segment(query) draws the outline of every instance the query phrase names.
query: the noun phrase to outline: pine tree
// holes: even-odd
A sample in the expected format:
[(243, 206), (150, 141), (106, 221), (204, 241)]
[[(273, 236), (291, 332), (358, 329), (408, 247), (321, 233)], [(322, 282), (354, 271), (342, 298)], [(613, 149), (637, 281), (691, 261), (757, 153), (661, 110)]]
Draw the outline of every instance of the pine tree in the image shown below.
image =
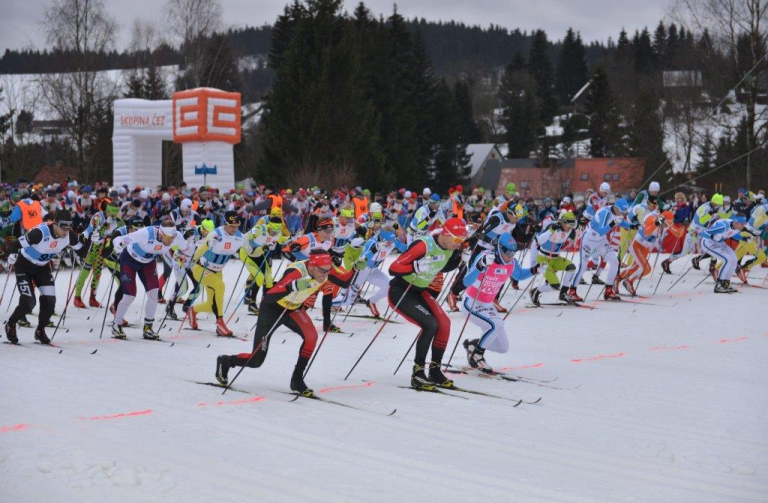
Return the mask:
[(697, 173), (705, 173), (711, 170), (715, 167), (715, 162), (716, 150), (710, 130), (706, 128), (704, 135), (699, 151), (699, 160), (695, 166)]
[(201, 86), (220, 89), (226, 91), (236, 92), (241, 90), (242, 80), (237, 61), (234, 55), (229, 42), (225, 36), (219, 33), (212, 35), (206, 46), (203, 58), (201, 81)]
[(633, 40), (635, 60), (635, 71), (641, 74), (645, 74), (651, 71), (654, 66), (655, 62), (654, 52), (650, 36), (646, 27), (640, 33), (636, 32)]
[(568, 105), (573, 96), (585, 85), (589, 78), (586, 60), (586, 52), (579, 34), (575, 34), (571, 28), (569, 28), (563, 41), (559, 59), (557, 74), (557, 93), (563, 105)]
[(663, 21), (660, 21), (654, 33), (653, 44), (653, 48), (657, 56), (660, 61), (665, 61), (665, 56), (667, 48), (667, 32)]
[(550, 124), (557, 110), (557, 102), (554, 96), (554, 73), (551, 61), (547, 52), (549, 45), (546, 34), (543, 30), (538, 30), (534, 33), (531, 48), (529, 54), (527, 67), (530, 74), (536, 82), (536, 94), (540, 103), (540, 120), (545, 124)]
[(508, 144), (508, 157), (529, 158), (532, 152), (538, 151), (540, 144), (538, 137), (543, 126), (541, 120), (540, 103), (536, 93), (536, 83), (532, 76), (525, 70), (516, 70), (511, 64), (506, 67), (499, 91), (499, 103), (503, 110), (502, 123), (506, 127), (505, 140)]
[[(432, 114), (434, 121), (433, 128), (435, 139), (432, 170), (429, 183), (439, 191), (444, 192), (447, 188), (455, 183), (459, 177), (459, 170), (457, 165), (459, 146), (457, 142), (459, 129), (458, 116), (451, 90), (445, 79), (440, 79), (435, 88), (436, 95), (433, 102), (435, 107)], [(463, 147), (466, 155), (466, 143)]]
[(620, 156), (624, 153), (619, 123), (619, 115), (612, 94), (607, 76), (601, 64), (595, 70), (589, 87), (585, 112), (589, 120), (589, 126), (588, 131), (591, 139), (590, 153), (594, 158)]
[(629, 62), (632, 58), (632, 47), (627, 35), (627, 32), (622, 27), (619, 37), (618, 41), (615, 55), (615, 59), (619, 62)]
[(165, 83), (156, 66), (152, 65), (147, 69), (145, 78), (143, 84), (143, 90), (145, 99), (158, 100), (168, 99), (168, 95)]
[(294, 0), (293, 3), (284, 7), (283, 14), (278, 17), (272, 30), (272, 35), (268, 59), (270, 68), (276, 71), (280, 68), (284, 54), (293, 39), (295, 29), (299, 22), (304, 16), (306, 12), (301, 0)]
[(453, 92), (454, 99), (458, 120), (458, 132), (459, 140), (465, 144), (478, 143), (483, 142), (482, 132), (476, 122), (474, 116), (473, 109), (471, 88), (469, 83), (459, 79), (454, 85)]
[(660, 102), (658, 96), (649, 89), (643, 89), (638, 94), (629, 116), (627, 130), (630, 156), (645, 159), (645, 171), (642, 179), (646, 179), (661, 167), (665, 167), (661, 174), (657, 173), (655, 178), (665, 183), (670, 182), (672, 174), (671, 166), (663, 149), (664, 135), (660, 113)]
[(131, 74), (126, 85), (128, 86), (124, 94), (124, 98), (145, 98), (144, 89), (144, 80), (141, 74), (138, 70), (134, 70)]

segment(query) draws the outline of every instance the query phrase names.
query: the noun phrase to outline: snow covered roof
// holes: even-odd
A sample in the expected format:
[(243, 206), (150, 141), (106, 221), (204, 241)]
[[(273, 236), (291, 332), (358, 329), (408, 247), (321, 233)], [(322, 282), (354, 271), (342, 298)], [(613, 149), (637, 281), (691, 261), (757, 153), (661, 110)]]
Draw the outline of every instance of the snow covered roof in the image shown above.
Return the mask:
[(502, 158), (501, 153), (495, 143), (486, 143), (482, 144), (468, 144), (466, 151), (470, 158), (471, 169), (469, 178), (472, 178), (476, 175), (486, 160), (491, 156), (491, 158)]

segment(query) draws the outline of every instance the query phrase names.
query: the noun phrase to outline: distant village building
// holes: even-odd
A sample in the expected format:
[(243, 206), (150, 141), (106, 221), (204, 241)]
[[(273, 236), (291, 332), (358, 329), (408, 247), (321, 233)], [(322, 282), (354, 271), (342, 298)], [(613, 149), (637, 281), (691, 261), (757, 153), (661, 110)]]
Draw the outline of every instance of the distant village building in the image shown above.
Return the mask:
[(484, 169), (489, 161), (500, 160), (504, 158), (497, 144), (493, 143), (487, 143), (485, 144), (471, 144), (467, 145), (466, 153), (470, 158), (470, 172), (469, 177), (472, 185), (479, 185), (481, 180)]
[(702, 87), (703, 83), (702, 72), (697, 70), (683, 70), (679, 71), (663, 71), (663, 86), (666, 88), (676, 88), (685, 87), (689, 88), (696, 87)]
[(489, 161), (484, 170), (480, 186), (497, 194), (504, 192), (506, 184), (511, 182), (516, 184), (518, 192), (524, 197), (531, 196), (538, 199), (549, 197), (560, 198), (570, 194), (582, 195), (589, 189), (596, 190), (602, 182), (609, 182), (613, 192), (627, 193), (630, 189), (637, 189), (641, 183), (645, 166), (644, 160), (637, 158), (603, 158), (599, 159), (579, 158), (573, 159), (559, 160), (549, 167), (541, 167), (537, 159), (507, 159), (499, 161)]

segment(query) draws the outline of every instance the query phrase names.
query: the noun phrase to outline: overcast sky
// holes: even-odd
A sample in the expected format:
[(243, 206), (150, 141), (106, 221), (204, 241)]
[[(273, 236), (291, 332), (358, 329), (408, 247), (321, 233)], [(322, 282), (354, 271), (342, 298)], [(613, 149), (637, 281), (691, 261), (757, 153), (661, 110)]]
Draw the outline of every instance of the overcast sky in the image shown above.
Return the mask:
[[(537, 28), (545, 28), (551, 40), (561, 39), (569, 26), (580, 32), (586, 43), (595, 40), (606, 41), (610, 35), (615, 40), (622, 26), (631, 34), (635, 29), (645, 26), (653, 29), (666, 12), (671, 0), (402, 0), (398, 2), (398, 11), (407, 18), (423, 17), (429, 20), (454, 20), (486, 27), (490, 24), (530, 31)], [(31, 46), (41, 48), (45, 47), (45, 38), (39, 26), (47, 0), (0, 0), (0, 47), (16, 49)], [(288, 0), (223, 0), (225, 23), (229, 26), (260, 25), (274, 22)], [(105, 0), (108, 9), (121, 25), (118, 48), (122, 50), (127, 43), (129, 27), (135, 17), (151, 20), (161, 20), (163, 0)], [(376, 14), (390, 15), (394, 2), (390, 0), (366, 0), (365, 4)], [(350, 13), (359, 2), (346, 0), (345, 5)]]

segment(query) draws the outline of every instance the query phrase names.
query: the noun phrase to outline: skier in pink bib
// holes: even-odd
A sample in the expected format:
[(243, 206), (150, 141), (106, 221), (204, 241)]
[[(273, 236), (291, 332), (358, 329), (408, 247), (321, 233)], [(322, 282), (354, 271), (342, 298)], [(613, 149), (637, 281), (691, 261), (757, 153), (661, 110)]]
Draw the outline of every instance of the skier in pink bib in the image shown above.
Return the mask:
[(529, 278), (538, 272), (539, 264), (535, 265), (529, 269), (522, 268), (514, 258), (518, 246), (511, 234), (504, 234), (499, 239), (494, 250), (481, 253), (470, 266), (463, 282), (467, 288), (465, 297), (460, 305), (463, 312), (469, 313), (469, 320), (483, 330), (482, 338), (463, 341), (463, 345), (467, 352), (468, 361), (471, 367), (489, 374), (493, 372), (492, 368), (485, 363), (484, 354), (486, 350), (505, 354), (510, 347), (503, 321), (494, 305), (494, 299), (505, 283), (511, 276), (513, 280), (521, 281)]

